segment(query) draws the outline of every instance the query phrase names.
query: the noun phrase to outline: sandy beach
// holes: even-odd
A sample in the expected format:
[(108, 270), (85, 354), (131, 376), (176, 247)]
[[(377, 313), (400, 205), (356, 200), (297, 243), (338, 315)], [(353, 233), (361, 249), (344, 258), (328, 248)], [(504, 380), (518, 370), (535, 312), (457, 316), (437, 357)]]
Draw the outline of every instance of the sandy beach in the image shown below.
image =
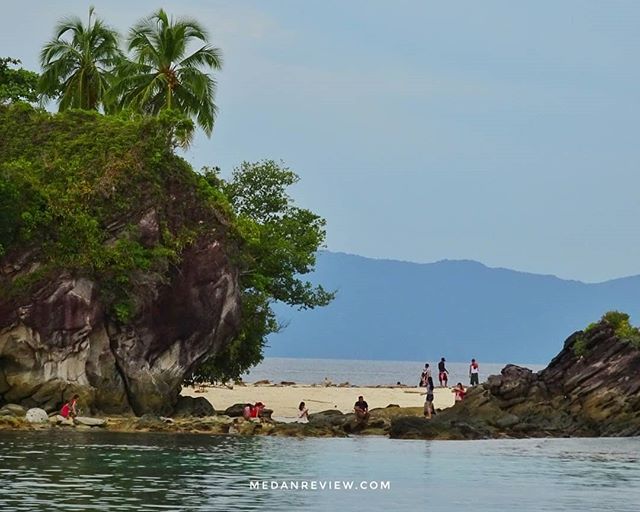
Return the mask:
[[(199, 392), (197, 388), (187, 387), (182, 389), (182, 395), (197, 397), (202, 396), (208, 399), (216, 410), (223, 410), (236, 403), (263, 402), (267, 408), (272, 409), (274, 418), (295, 418), (297, 414), (297, 405), (303, 400), (311, 413), (318, 412), (329, 409), (336, 409), (345, 413), (352, 412), (353, 406), (361, 394), (368, 403), (371, 409), (394, 404), (404, 407), (421, 407), (425, 402), (425, 388), (397, 387), (349, 387), (298, 385), (287, 386), (276, 384), (265, 385), (249, 383), (243, 386), (234, 385), (232, 389), (220, 386), (210, 386), (205, 388), (204, 392)], [(435, 388), (434, 393), (434, 404), (437, 409), (451, 407), (455, 401), (451, 388)]]

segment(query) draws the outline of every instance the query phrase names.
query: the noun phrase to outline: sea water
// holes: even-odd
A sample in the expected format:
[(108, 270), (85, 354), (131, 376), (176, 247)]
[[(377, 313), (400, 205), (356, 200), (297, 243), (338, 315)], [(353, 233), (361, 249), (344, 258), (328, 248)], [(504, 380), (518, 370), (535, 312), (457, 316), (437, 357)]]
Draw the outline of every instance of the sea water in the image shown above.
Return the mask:
[[(415, 441), (370, 437), (307, 439), (134, 433), (62, 432), (0, 432), (0, 511), (144, 511), (148, 510), (203, 511), (385, 510), (389, 511), (422, 510), (490, 512), (503, 511), (638, 512), (640, 500), (640, 439), (549, 439), (465, 441)], [(307, 482), (307, 489), (300, 489), (302, 482)]]
[[(351, 384), (363, 386), (374, 385), (394, 385), (398, 382), (412, 386), (417, 386), (425, 363), (429, 363), (432, 370), (432, 375), (436, 386), (438, 381), (437, 361), (383, 361), (359, 360), (322, 359), (268, 358), (242, 377), (245, 381), (252, 382), (265, 379), (273, 382), (290, 381), (302, 384), (323, 383), (325, 378), (336, 384), (347, 382)], [(449, 385), (453, 386), (458, 382), (469, 384), (469, 363), (447, 362), (447, 369), (449, 373)], [(480, 362), (480, 379), (485, 380), (489, 375), (499, 374), (505, 363), (488, 363)], [(542, 369), (543, 365), (529, 364), (520, 364), (534, 371)]]

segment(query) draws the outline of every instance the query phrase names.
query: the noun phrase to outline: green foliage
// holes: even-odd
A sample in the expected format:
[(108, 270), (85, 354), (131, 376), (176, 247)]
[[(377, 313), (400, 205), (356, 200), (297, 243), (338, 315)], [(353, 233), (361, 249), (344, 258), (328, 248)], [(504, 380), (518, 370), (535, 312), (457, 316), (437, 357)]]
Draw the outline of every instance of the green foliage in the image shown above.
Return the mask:
[(43, 47), (40, 57), (43, 72), (38, 86), (44, 100), (58, 99), (60, 112), (72, 108), (96, 110), (102, 106), (106, 111), (105, 98), (106, 92), (110, 89), (116, 67), (123, 57), (118, 45), (118, 33), (99, 19), (93, 19), (94, 9), (90, 7), (88, 23), (84, 25), (81, 19), (76, 17), (65, 18), (56, 25), (54, 38)]
[(604, 314), (601, 319), (601, 322), (605, 322), (609, 324), (617, 333), (619, 329), (624, 329), (630, 325), (630, 316), (625, 313), (617, 311), (609, 311)]
[(581, 357), (585, 356), (588, 352), (587, 347), (587, 339), (583, 336), (579, 336), (576, 340), (573, 345), (573, 350), (576, 356)]
[(579, 356), (583, 356), (588, 353), (587, 340), (587, 336), (604, 323), (614, 329), (615, 335), (620, 339), (628, 342), (640, 349), (640, 329), (630, 324), (630, 316), (624, 312), (614, 311), (609, 311), (602, 316), (599, 322), (590, 324), (584, 329), (583, 333), (576, 341), (573, 346), (574, 353)]
[(305, 309), (328, 304), (334, 295), (326, 291), (320, 286), (316, 287), (296, 277), (308, 273), (314, 268), (316, 253), (325, 241), (325, 220), (308, 210), (296, 207), (286, 189), (297, 182), (299, 178), (295, 173), (272, 160), (253, 163), (244, 162), (233, 171), (232, 179), (223, 185), (223, 189), (230, 201), (238, 217), (237, 226), (242, 238), (243, 250), (241, 255), (242, 283), (245, 288), (255, 290), (273, 299)]
[[(327, 304), (334, 295), (300, 278), (314, 269), (316, 252), (325, 241), (324, 220), (308, 210), (297, 207), (286, 190), (299, 180), (294, 172), (272, 161), (242, 164), (226, 182), (214, 167), (196, 175), (188, 164), (173, 153), (184, 119), (170, 110), (153, 119), (129, 111), (105, 116), (94, 111), (68, 110), (55, 115), (18, 103), (0, 107), (0, 240), (2, 261), (10, 261), (14, 255), (32, 252), (32, 260), (42, 266), (13, 280), (0, 276), (0, 300), (18, 300), (29, 295), (40, 283), (63, 270), (77, 276), (87, 276), (97, 282), (111, 320), (126, 324), (134, 320), (145, 299), (145, 282), (166, 280), (171, 266), (179, 263), (182, 252), (201, 237), (224, 228), (230, 254), (239, 269), (242, 300), (242, 321), (239, 333), (229, 346), (209, 356), (190, 378), (191, 383), (234, 378), (261, 360), (266, 337), (280, 329), (270, 305), (274, 300), (307, 309)], [(159, 241), (144, 242), (136, 222), (150, 207), (157, 211), (160, 229)]]
[(308, 210), (296, 207), (286, 190), (300, 179), (293, 171), (271, 160), (252, 163), (245, 162), (234, 170), (231, 180), (225, 181), (220, 177), (217, 169), (204, 169), (204, 181), (215, 190), (222, 190), (231, 203), (235, 217), (235, 229), (240, 248), (235, 260), (241, 269), (240, 282), (243, 292), (243, 321), (241, 333), (228, 348), (208, 359), (188, 379), (189, 383), (223, 381), (236, 377), (262, 359), (262, 351), (268, 335), (278, 331), (279, 327), (271, 307), (272, 301), (279, 301), (304, 309), (327, 305), (335, 295), (302, 279), (302, 275), (308, 274), (315, 267), (315, 256), (325, 239), (324, 220)]
[(38, 101), (37, 89), (37, 85), (39, 78), (38, 74), (21, 68), (13, 69), (9, 66), (16, 66), (20, 64), (20, 60), (9, 58), (0, 58), (0, 104), (13, 103), (18, 101), (33, 102)]
[[(140, 273), (150, 273), (162, 279), (170, 264), (178, 261), (183, 248), (191, 243), (203, 232), (217, 225), (217, 216), (221, 210), (211, 195), (206, 196), (199, 189), (199, 176), (172, 151), (176, 127), (172, 119), (133, 118), (124, 116), (103, 116), (95, 112), (70, 110), (56, 115), (36, 110), (24, 104), (0, 106), (0, 242), (5, 258), (14, 251), (31, 248), (37, 252), (39, 261), (47, 261), (47, 267), (39, 272), (0, 286), (0, 294), (5, 297), (18, 297), (25, 294), (50, 272), (63, 269), (78, 275), (88, 275), (98, 282), (104, 298), (115, 318), (126, 323), (135, 316), (139, 295)], [(170, 194), (184, 195), (185, 204), (173, 206), (171, 212), (159, 210), (162, 234), (157, 244), (143, 244), (135, 226), (126, 224), (136, 220), (146, 209), (168, 203)], [(196, 218), (207, 220), (201, 224)]]
[[(149, 17), (138, 22), (130, 31), (128, 39), (128, 51), (132, 53), (132, 59), (120, 61), (117, 71), (118, 78), (110, 94), (114, 102), (137, 111), (154, 115), (166, 110), (174, 110), (192, 119), (209, 135), (212, 131), (217, 109), (214, 103), (216, 84), (208, 72), (221, 69), (222, 61), (220, 51), (209, 44), (207, 31), (195, 20), (184, 18), (170, 19), (164, 10), (160, 9)], [(203, 45), (191, 53), (187, 52), (189, 45), (195, 42)]]
[[(131, 29), (127, 41), (127, 49), (131, 54), (131, 59), (120, 49), (118, 33), (96, 17), (91, 7), (86, 25), (77, 17), (64, 18), (56, 26), (53, 39), (43, 46), (40, 57), (43, 72), (37, 86), (42, 101), (57, 100), (60, 112), (69, 109), (100, 110), (109, 113), (124, 112), (124, 116), (133, 117), (137, 114), (157, 116), (162, 113), (168, 113), (174, 118), (178, 117), (183, 121), (173, 124), (173, 138), (185, 148), (190, 143), (196, 123), (210, 136), (218, 109), (214, 102), (216, 83), (210, 72), (222, 68), (221, 51), (209, 44), (207, 31), (195, 20), (184, 18), (170, 19), (164, 10), (160, 9), (151, 16), (140, 21)], [(194, 52), (187, 51), (193, 42), (201, 45)]]

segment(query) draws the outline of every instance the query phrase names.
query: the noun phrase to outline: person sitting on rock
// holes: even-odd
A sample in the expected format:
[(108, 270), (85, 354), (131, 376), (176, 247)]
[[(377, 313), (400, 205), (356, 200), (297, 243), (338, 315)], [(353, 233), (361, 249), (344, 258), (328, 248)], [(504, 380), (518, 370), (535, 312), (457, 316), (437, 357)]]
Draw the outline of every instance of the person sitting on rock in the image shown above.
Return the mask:
[(62, 406), (60, 413), (61, 416), (66, 419), (70, 418), (75, 418), (77, 415), (77, 402), (79, 398), (79, 394), (74, 394), (72, 398)]
[(369, 417), (368, 405), (366, 401), (364, 400), (363, 396), (359, 396), (357, 401), (354, 406), (354, 412), (359, 423), (362, 423), (367, 421)]
[(265, 405), (261, 402), (257, 402), (253, 407), (251, 413), (251, 418), (259, 418), (262, 416), (262, 412), (265, 407)]
[(455, 401), (458, 402), (463, 400), (466, 393), (466, 392), (461, 382), (459, 382), (452, 390), (453, 393), (455, 393)]
[(306, 408), (305, 402), (300, 402), (298, 409), (298, 418), (303, 421), (308, 421), (309, 417), (309, 413), (308, 408)]

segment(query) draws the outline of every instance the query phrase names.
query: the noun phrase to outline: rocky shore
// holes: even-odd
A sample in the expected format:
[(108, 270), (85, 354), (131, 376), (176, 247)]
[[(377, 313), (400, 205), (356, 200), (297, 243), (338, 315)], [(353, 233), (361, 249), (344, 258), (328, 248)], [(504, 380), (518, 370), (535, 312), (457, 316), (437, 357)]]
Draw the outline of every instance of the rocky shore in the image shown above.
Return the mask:
[(41, 430), (45, 429), (64, 430), (105, 430), (115, 432), (153, 432), (232, 435), (265, 435), (295, 437), (344, 437), (350, 434), (373, 435), (386, 435), (389, 431), (392, 419), (399, 416), (416, 415), (422, 414), (422, 408), (403, 408), (391, 406), (372, 410), (370, 420), (364, 425), (358, 424), (353, 414), (344, 414), (334, 409), (310, 415), (308, 423), (288, 423), (275, 421), (270, 418), (271, 411), (266, 410), (265, 418), (246, 420), (242, 417), (243, 404), (237, 404), (221, 412), (201, 411), (201, 416), (190, 414), (171, 418), (147, 414), (140, 417), (132, 416), (110, 416), (105, 418), (79, 417), (67, 420), (56, 414), (47, 415), (44, 410), (35, 408), (26, 410), (19, 405), (11, 404), (0, 407), (0, 430)]
[(389, 432), (391, 438), (434, 439), (462, 439), (584, 436), (589, 437), (640, 436), (640, 350), (636, 342), (620, 335), (615, 325), (604, 320), (584, 331), (576, 332), (567, 339), (562, 350), (545, 369), (537, 373), (515, 365), (507, 365), (499, 375), (489, 377), (487, 382), (470, 390), (464, 400), (428, 421), (418, 417), (403, 416), (393, 420)]
[(396, 405), (371, 409), (369, 421), (360, 425), (352, 414), (330, 409), (310, 415), (307, 423), (277, 421), (271, 418), (272, 410), (265, 410), (264, 418), (253, 420), (242, 419), (243, 403), (238, 403), (217, 412), (205, 397), (180, 396), (171, 418), (150, 414), (109, 416), (105, 418), (77, 417), (72, 422), (42, 409), (28, 409), (16, 404), (7, 404), (0, 408), (0, 429), (102, 429), (125, 432), (161, 432), (244, 435), (266, 435), (304, 437), (342, 437), (350, 435), (386, 435), (399, 439), (469, 439), (588, 436), (640, 436), (640, 349), (636, 340), (622, 336), (619, 327), (603, 320), (584, 331), (576, 332), (567, 339), (562, 350), (544, 370), (536, 373), (519, 366), (507, 365), (499, 375), (490, 376), (486, 382), (469, 390), (464, 400), (439, 411), (430, 421), (422, 417), (422, 407), (400, 407)]

